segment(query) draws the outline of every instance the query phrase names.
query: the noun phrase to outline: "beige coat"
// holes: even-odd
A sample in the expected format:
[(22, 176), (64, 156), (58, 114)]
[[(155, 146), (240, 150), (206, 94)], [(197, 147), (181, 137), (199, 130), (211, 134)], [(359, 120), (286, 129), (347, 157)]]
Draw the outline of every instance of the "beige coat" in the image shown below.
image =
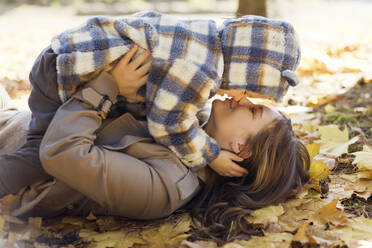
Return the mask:
[(203, 168), (196, 172), (191, 171), (166, 147), (156, 144), (149, 134), (145, 122), (136, 120), (129, 112), (115, 119), (105, 119), (108, 108), (97, 109), (103, 95), (107, 95), (111, 101), (115, 102), (118, 90), (110, 75), (103, 72), (99, 77), (88, 84), (58, 109), (44, 136), (40, 148), (40, 157), (44, 170), (54, 178), (43, 182), (39, 182), (21, 190), (18, 203), (12, 209), (12, 215), (32, 215), (51, 216), (65, 212), (69, 208), (72, 214), (88, 214), (91, 210), (96, 214), (103, 214), (116, 215), (140, 219), (149, 219), (167, 216), (185, 204), (195, 196), (201, 188), (201, 181), (207, 181), (212, 172), (208, 167)]

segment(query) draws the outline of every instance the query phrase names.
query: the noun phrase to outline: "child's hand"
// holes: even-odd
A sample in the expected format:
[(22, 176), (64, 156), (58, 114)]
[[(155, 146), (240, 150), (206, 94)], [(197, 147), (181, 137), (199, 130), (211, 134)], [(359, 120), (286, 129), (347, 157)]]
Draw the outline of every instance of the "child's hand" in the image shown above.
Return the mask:
[(137, 94), (137, 92), (141, 86), (143, 86), (147, 81), (148, 77), (148, 73), (151, 65), (151, 61), (150, 52), (146, 51), (141, 54), (135, 58), (132, 58), (138, 49), (138, 45), (136, 45), (126, 53), (120, 60), (117, 64), (110, 72), (114, 78), (118, 86), (121, 95), (131, 100), (144, 102), (145, 98)]
[(243, 168), (234, 162), (232, 161), (239, 161), (239, 162), (243, 160), (243, 158), (241, 158), (235, 154), (231, 152), (225, 150), (221, 150), (220, 153), (217, 158), (212, 161), (209, 165), (212, 169), (220, 175), (222, 176), (231, 177), (239, 177), (243, 176), (249, 172), (244, 168)]

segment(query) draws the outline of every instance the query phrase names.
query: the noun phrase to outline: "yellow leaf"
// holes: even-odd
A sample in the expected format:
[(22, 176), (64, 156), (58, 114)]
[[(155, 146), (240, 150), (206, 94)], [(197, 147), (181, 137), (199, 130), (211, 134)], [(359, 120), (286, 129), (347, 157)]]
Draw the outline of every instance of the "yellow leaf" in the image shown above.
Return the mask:
[(278, 216), (282, 215), (284, 212), (282, 205), (278, 204), (280, 205), (273, 205), (252, 211), (250, 215), (246, 217), (246, 220), (251, 223), (256, 224), (261, 224), (265, 225), (271, 222), (277, 222), (278, 220)]
[(321, 144), (321, 152), (325, 152), (331, 154), (336, 157), (341, 155), (342, 153), (346, 153), (348, 150), (348, 146), (353, 143), (354, 143), (360, 138), (356, 137), (350, 140), (349, 141), (348, 136), (348, 131), (346, 127), (342, 132), (336, 125), (329, 125), (327, 126), (319, 126), (318, 128), (320, 133), (322, 146)]
[(366, 145), (365, 146), (364, 144), (363, 149), (364, 150), (357, 152), (352, 153), (356, 156), (353, 162), (357, 164), (359, 170), (372, 170), (372, 149)]
[(320, 126), (318, 127), (321, 137), (322, 142), (326, 142), (324, 143), (331, 142), (344, 142), (348, 141), (348, 131), (346, 127), (342, 132), (336, 125), (328, 125), (326, 126)]
[(336, 108), (331, 104), (327, 104), (324, 108), (327, 114), (331, 114), (331, 113), (335, 112)]
[(309, 153), (311, 161), (316, 155), (317, 155), (320, 149), (321, 144), (315, 143), (311, 144), (306, 145), (306, 147)]
[(309, 173), (310, 177), (317, 181), (318, 181), (325, 178), (330, 174), (330, 170), (329, 169), (323, 162), (319, 161), (311, 161), (311, 164), (309, 169)]
[(305, 145), (309, 153), (311, 160), (310, 168), (309, 169), (309, 173), (310, 177), (318, 181), (322, 179), (327, 177), (330, 173), (330, 171), (328, 167), (322, 162), (318, 161), (313, 161), (313, 159), (318, 153), (320, 149), (321, 145), (322, 144), (315, 143), (311, 144)]

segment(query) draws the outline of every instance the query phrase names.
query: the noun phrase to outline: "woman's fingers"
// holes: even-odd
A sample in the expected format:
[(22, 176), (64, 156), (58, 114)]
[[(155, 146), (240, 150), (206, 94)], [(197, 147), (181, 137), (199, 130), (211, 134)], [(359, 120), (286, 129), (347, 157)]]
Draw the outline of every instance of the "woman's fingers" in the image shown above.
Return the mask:
[(138, 56), (131, 62), (131, 66), (135, 69), (136, 69), (140, 66), (145, 63), (145, 62), (148, 58), (150, 56), (150, 52), (146, 50), (147, 51), (145, 51)]

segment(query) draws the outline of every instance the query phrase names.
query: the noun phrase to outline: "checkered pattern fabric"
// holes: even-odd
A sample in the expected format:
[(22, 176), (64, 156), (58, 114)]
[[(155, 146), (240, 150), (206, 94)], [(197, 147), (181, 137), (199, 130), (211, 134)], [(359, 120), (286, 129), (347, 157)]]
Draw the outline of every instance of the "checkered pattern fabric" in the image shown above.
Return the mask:
[(287, 92), (289, 84), (294, 86), (298, 84), (298, 79), (293, 71), (296, 69), (300, 59), (300, 48), (293, 28), (291, 24), (281, 21), (269, 19), (258, 16), (243, 16), (245, 17), (225, 21), (219, 32), (221, 38), (224, 60), (224, 69), (223, 82), (220, 88), (233, 89), (245, 89), (256, 94), (272, 98), (278, 101)]
[[(52, 49), (57, 55), (57, 78), (60, 90), (60, 96), (63, 101), (67, 100), (79, 85), (94, 78), (103, 70), (109, 70), (119, 58), (129, 50), (134, 43), (152, 52), (152, 65), (146, 87), (146, 115), (150, 132), (157, 142), (168, 147), (181, 159), (183, 163), (193, 169), (204, 166), (218, 156), (220, 149), (219, 145), (200, 128), (196, 115), (206, 102), (220, 88), (228, 89), (233, 88), (252, 90), (278, 100), (288, 86), (288, 82), (293, 83), (293, 74), (292, 69), (296, 67), (298, 60), (296, 43), (288, 33), (294, 31), (288, 23), (276, 28), (281, 22), (250, 16), (227, 21), (219, 30), (213, 20), (182, 20), (155, 12), (141, 12), (130, 17), (119, 19), (104, 17), (96, 17), (89, 19), (87, 23), (75, 29), (66, 31), (52, 39)], [(257, 55), (256, 48), (251, 47), (254, 43), (261, 52)], [(258, 46), (259, 40), (265, 42), (264, 46)], [(257, 76), (251, 75), (251, 65), (255, 65), (252, 70)], [(287, 59), (289, 53), (294, 59)], [(267, 59), (259, 56), (270, 56)], [(261, 35), (259, 39), (255, 34)], [(243, 23), (242, 27), (237, 23)]]

